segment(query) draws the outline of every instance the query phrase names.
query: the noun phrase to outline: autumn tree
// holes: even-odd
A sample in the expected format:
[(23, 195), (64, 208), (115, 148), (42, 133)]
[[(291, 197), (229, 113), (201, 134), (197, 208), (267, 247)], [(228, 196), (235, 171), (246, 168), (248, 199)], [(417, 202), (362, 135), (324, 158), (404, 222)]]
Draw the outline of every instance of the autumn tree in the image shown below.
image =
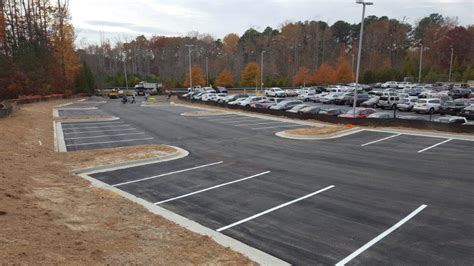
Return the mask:
[(341, 54), (338, 60), (338, 63), (336, 67), (335, 74), (335, 81), (338, 83), (349, 83), (353, 81), (353, 72), (350, 65), (347, 63), (345, 59), (343, 54)]
[(260, 69), (258, 64), (253, 62), (246, 65), (246, 66), (241, 72), (241, 80), (240, 82), (242, 86), (258, 86), (260, 78)]
[(230, 33), (225, 36), (223, 40), (223, 48), (225, 53), (229, 54), (233, 54), (237, 51), (239, 39), (240, 39), (238, 35), (233, 33)]
[(322, 64), (316, 71), (314, 75), (313, 76), (313, 82), (317, 84), (331, 84), (335, 83), (336, 78), (336, 74), (334, 68), (327, 64)]
[(228, 69), (224, 69), (224, 70), (220, 72), (220, 73), (215, 81), (215, 85), (217, 86), (221, 86), (228, 87), (232, 86), (233, 78), (231, 71)]
[[(192, 74), (192, 85), (195, 86), (197, 85), (204, 86), (206, 82), (204, 76), (204, 72), (201, 67), (200, 67), (197, 65), (193, 65), (192, 68), (191, 72)], [(186, 87), (190, 87), (189, 76), (189, 72), (186, 76), (185, 74), (184, 86)]]
[(309, 84), (312, 80), (312, 76), (309, 69), (306, 67), (300, 67), (298, 71), (293, 77), (293, 83), (298, 86)]

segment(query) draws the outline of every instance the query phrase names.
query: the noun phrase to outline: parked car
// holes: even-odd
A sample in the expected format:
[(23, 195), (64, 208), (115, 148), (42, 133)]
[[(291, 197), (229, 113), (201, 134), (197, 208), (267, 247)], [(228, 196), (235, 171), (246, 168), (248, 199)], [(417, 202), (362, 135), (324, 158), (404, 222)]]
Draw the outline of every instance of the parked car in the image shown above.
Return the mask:
[(366, 117), (369, 118), (373, 118), (384, 119), (388, 119), (393, 118), (393, 114), (389, 113), (385, 113), (377, 112), (372, 114), (371, 114)]
[(353, 97), (353, 92), (346, 92), (339, 95), (334, 98), (333, 103), (337, 105), (343, 105)]
[(292, 108), (297, 105), (302, 104), (302, 101), (296, 100), (286, 100), (270, 107), (269, 109), (276, 110), (288, 110)]
[(394, 81), (390, 81), (386, 82), (382, 84), (381, 85), (382, 88), (398, 88), (398, 83)]
[(255, 102), (257, 102), (263, 99), (263, 97), (261, 96), (251, 96), (247, 98), (239, 103), (239, 105), (249, 107), (251, 106), (249, 105)]
[(349, 110), (344, 114), (339, 115), (338, 117), (349, 118), (366, 118), (369, 117), (367, 116), (376, 112), (376, 110), (371, 108), (364, 108), (358, 107), (360, 108), (351, 109)]
[(286, 96), (286, 92), (280, 88), (274, 87), (276, 88), (271, 88), (267, 90), (265, 90), (265, 95), (269, 97), (284, 97)]
[(239, 98), (244, 98), (248, 97), (248, 95), (240, 94), (231, 94), (233, 95), (229, 95), (224, 98), (223, 102), (227, 103), (237, 100)]
[(440, 117), (434, 121), (444, 123), (450, 123), (463, 124), (468, 123), (467, 119), (465, 117), (457, 116), (443, 116), (445, 117)]
[(214, 102), (223, 102), (223, 100), (227, 97), (227, 93), (217, 93), (212, 96), (211, 96), (210, 100)]
[(419, 99), (415, 104), (413, 108), (413, 112), (414, 111), (417, 113), (434, 113), (438, 111), (441, 105), (441, 100), (436, 98), (430, 98), (426, 99)]
[(286, 96), (289, 97), (294, 97), (298, 96), (298, 93), (294, 90), (290, 89), (286, 89), (285, 92)]
[[(361, 103), (366, 101), (370, 99), (369, 94), (365, 93), (357, 93), (356, 102), (356, 106), (360, 106)], [(345, 103), (346, 105), (353, 106), (354, 100), (354, 96), (350, 96), (348, 100)]]
[(318, 114), (321, 110), (322, 109), (318, 106), (310, 106), (303, 108), (297, 113), (302, 114)]
[(471, 105), (465, 108), (460, 112), (460, 116), (462, 116), (468, 119), (474, 119), (474, 105)]
[(302, 109), (306, 107), (310, 107), (309, 106), (308, 104), (303, 104), (305, 103), (297, 105), (292, 108), (286, 111), (292, 113), (297, 113)]
[(314, 97), (321, 94), (317, 94), (314, 92), (307, 92), (305, 93), (301, 93), (297, 98), (302, 101), (305, 102), (314, 101)]
[(198, 92), (198, 93), (193, 95), (192, 98), (196, 100), (200, 100), (201, 98), (205, 93), (206, 92)]
[(240, 103), (248, 98), (249, 97), (241, 97), (243, 98), (238, 98), (233, 101), (228, 102), (228, 105), (240, 105)]
[(334, 102), (336, 98), (344, 95), (344, 93), (331, 93), (325, 96), (320, 98), (320, 103), (326, 104), (330, 104), (334, 103)]
[(418, 98), (414, 97), (408, 97), (410, 98), (405, 98), (400, 100), (400, 101), (397, 105), (397, 109), (401, 111), (411, 111), (413, 108), (415, 104), (418, 100)]
[(469, 107), (470, 103), (469, 99), (458, 99), (451, 101), (447, 101), (441, 104), (439, 111), (441, 115), (447, 114), (454, 115), (459, 115), (464, 108)]
[(215, 92), (210, 92), (212, 93), (207, 93), (203, 94), (200, 100), (206, 102), (211, 100), (211, 96), (212, 98), (215, 94)]
[(252, 102), (251, 107), (261, 109), (267, 109), (274, 105), (275, 105), (285, 100), (285, 98), (266, 98), (254, 103), (253, 104)]
[(213, 89), (218, 93), (227, 93), (227, 89), (224, 87), (218, 86)]
[(471, 91), (470, 89), (454, 88), (448, 92), (448, 95), (454, 99), (463, 98), (469, 98), (470, 93), (471, 95)]
[(327, 109), (322, 109), (319, 113), (319, 114), (326, 115), (334, 116), (338, 116), (347, 112), (345, 109), (339, 108), (331, 108)]
[(369, 99), (365, 101), (360, 104), (361, 107), (372, 108), (376, 108), (379, 100), (381, 98), (378, 96), (370, 95), (370, 97)]
[(397, 117), (400, 119), (413, 120), (428, 121), (427, 120), (425, 117), (421, 116), (416, 116), (413, 115), (409, 116), (401, 116)]
[(400, 100), (399, 96), (381, 96), (377, 105), (379, 107), (383, 109), (396, 109), (397, 105), (400, 101)]

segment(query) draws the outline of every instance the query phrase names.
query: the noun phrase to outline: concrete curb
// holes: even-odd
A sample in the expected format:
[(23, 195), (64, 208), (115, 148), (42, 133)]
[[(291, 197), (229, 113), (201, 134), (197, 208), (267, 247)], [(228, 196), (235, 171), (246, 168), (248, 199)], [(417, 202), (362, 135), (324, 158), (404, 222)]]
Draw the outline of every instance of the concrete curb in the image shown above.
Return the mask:
[(319, 136), (305, 136), (286, 133), (286, 131), (281, 131), (274, 134), (277, 136), (283, 138), (297, 140), (322, 140), (333, 139), (342, 137), (357, 133), (363, 131), (364, 131), (364, 129), (358, 128), (352, 128), (354, 129), (345, 130), (338, 133), (331, 135), (323, 136), (317, 137)]
[(55, 148), (56, 152), (67, 152), (64, 136), (62, 128), (62, 125), (60, 121), (53, 121), (54, 137)]
[[(303, 120), (300, 121), (292, 119), (285, 118), (281, 118), (267, 115), (260, 115), (247, 112), (246, 112), (225, 111), (225, 114), (233, 114), (263, 119), (276, 121), (290, 123), (304, 125), (309, 126), (320, 127), (327, 126), (331, 126), (333, 125), (328, 125), (316, 122), (303, 121)], [(198, 107), (181, 104), (177, 104), (173, 102), (171, 103), (174, 105), (179, 106), (204, 110), (209, 111), (215, 111), (215, 109), (202, 107)], [(224, 114), (219, 114), (222, 115)]]
[[(57, 122), (61, 122), (66, 123), (71, 122), (76, 123), (85, 122), (83, 123), (90, 122), (106, 122), (120, 120), (120, 117), (118, 117), (112, 116), (111, 118), (103, 119), (104, 118), (96, 119), (74, 119), (62, 120), (57, 120)], [(58, 118), (60, 119), (60, 117)]]
[(70, 171), (75, 174), (93, 174), (123, 169), (139, 166), (163, 162), (180, 159), (185, 157), (189, 155), (189, 152), (181, 148), (168, 145), (177, 150), (176, 152), (168, 155), (157, 158), (152, 158), (140, 160), (129, 161), (121, 163), (114, 164), (87, 168), (77, 169)]
[(170, 211), (164, 208), (160, 207), (128, 193), (97, 180), (85, 174), (79, 174), (79, 176), (89, 181), (95, 187), (109, 190), (114, 192), (133, 202), (140, 204), (152, 213), (159, 215), (195, 233), (209, 237), (222, 246), (227, 247), (246, 256), (250, 259), (262, 265), (274, 266), (277, 265), (292, 265), (284, 261), (245, 244), (218, 232), (203, 226), (202, 225)]
[(57, 107), (54, 109), (61, 110), (96, 110), (99, 108), (97, 107), (61, 107), (57, 108)]

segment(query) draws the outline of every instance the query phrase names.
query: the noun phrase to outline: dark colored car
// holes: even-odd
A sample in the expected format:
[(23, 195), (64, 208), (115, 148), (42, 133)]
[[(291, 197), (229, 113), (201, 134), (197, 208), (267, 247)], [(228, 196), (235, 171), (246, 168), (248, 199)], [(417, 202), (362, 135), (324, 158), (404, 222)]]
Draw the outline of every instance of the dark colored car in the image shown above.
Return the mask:
[(471, 90), (467, 89), (456, 88), (452, 89), (448, 92), (448, 96), (452, 97), (453, 99), (464, 98), (469, 98), (470, 93), (471, 95)]
[(468, 99), (457, 99), (453, 101), (447, 101), (445, 102), (440, 106), (439, 113), (443, 115), (445, 114), (454, 115), (459, 115), (462, 110), (470, 105), (470, 103)]
[(462, 116), (468, 119), (474, 119), (474, 105), (471, 105), (465, 108), (460, 112), (460, 116)]
[(366, 118), (371, 114), (375, 113), (376, 111), (375, 109), (369, 108), (355, 108), (355, 113), (353, 108), (349, 110), (344, 114), (339, 115), (339, 117), (348, 118)]
[(325, 115), (336, 116), (347, 113), (346, 112), (346, 110), (339, 108), (332, 108), (328, 109), (320, 110), (319, 114)]
[[(370, 99), (369, 94), (365, 93), (358, 93), (357, 95), (356, 102), (356, 106), (360, 106), (360, 104)], [(346, 105), (353, 106), (354, 101), (354, 97), (352, 95), (345, 103)]]

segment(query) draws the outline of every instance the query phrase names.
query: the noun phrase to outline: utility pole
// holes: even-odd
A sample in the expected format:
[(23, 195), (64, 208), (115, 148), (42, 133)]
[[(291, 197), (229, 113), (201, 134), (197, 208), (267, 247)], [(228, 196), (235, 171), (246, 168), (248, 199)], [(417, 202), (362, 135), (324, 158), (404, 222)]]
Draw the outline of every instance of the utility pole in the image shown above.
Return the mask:
[(451, 53), (450, 64), (449, 73), (449, 77), (448, 82), (451, 82), (452, 66), (453, 62), (453, 54), (454, 50), (452, 46), (451, 48)]
[(189, 55), (189, 79), (190, 87), (191, 91), (193, 89), (192, 84), (192, 63), (191, 52), (191, 48), (195, 45), (189, 45), (187, 44), (184, 46), (188, 47)]
[(265, 51), (261, 51), (261, 65), (260, 63), (261, 67), (260, 65), (261, 71), (261, 92), (263, 92), (263, 84), (264, 86), (263, 79), (263, 63), (264, 55)]
[(423, 44), (421, 44), (420, 55), (419, 71), (418, 83), (421, 83), (421, 79), (422, 65), (423, 54), (424, 48)]
[(208, 57), (206, 56), (205, 60), (206, 58), (206, 85), (208, 88), (209, 84), (209, 70), (208, 61)]
[(353, 106), (353, 116), (355, 117), (356, 108), (357, 104), (357, 91), (359, 83), (359, 79), (360, 65), (362, 48), (363, 32), (364, 28), (365, 12), (366, 5), (373, 5), (373, 3), (371, 2), (366, 2), (363, 0), (356, 0), (357, 5), (358, 4), (362, 4), (363, 6), (362, 16), (360, 32), (359, 40), (358, 55), (356, 73), (356, 82), (354, 91)]
[(352, 69), (351, 67), (352, 72), (351, 70), (353, 82), (355, 82), (354, 77), (355, 79), (354, 72), (354, 68), (355, 56), (354, 54), (350, 55), (352, 56)]

